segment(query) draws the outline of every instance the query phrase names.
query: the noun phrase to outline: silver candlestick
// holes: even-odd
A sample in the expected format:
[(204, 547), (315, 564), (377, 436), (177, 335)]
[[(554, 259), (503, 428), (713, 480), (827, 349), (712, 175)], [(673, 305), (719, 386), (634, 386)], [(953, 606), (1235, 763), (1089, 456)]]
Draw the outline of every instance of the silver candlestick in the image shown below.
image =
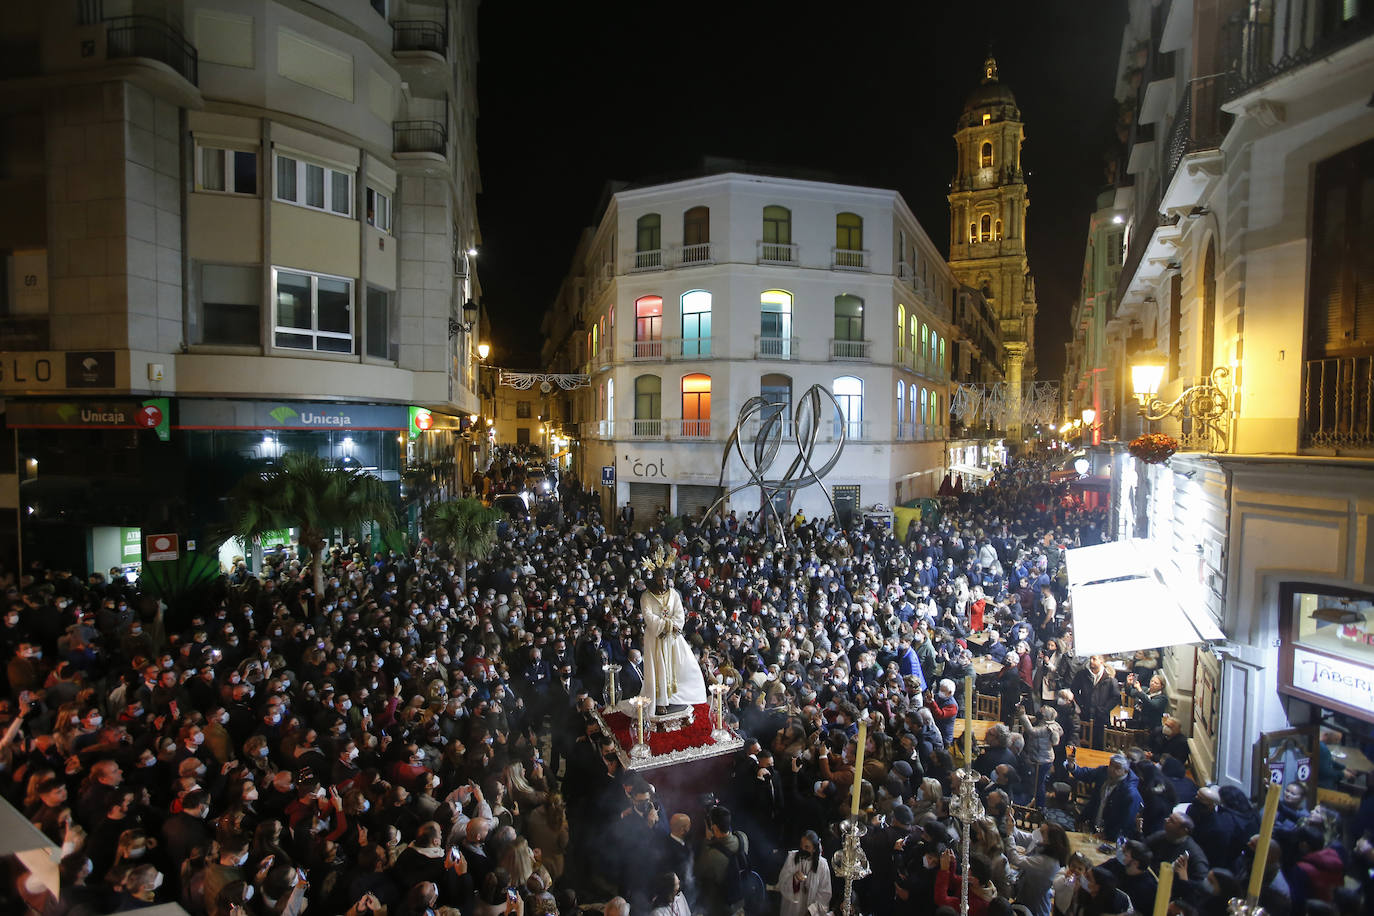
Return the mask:
[(867, 828), (857, 816), (841, 822), (842, 848), (834, 855), (833, 862), (835, 874), (844, 879), (844, 896), (841, 909), (842, 916), (850, 916), (853, 897), (853, 883), (868, 876), (871, 872), (867, 858), (859, 843)]
[(1228, 901), (1228, 910), (1229, 916), (1267, 916), (1267, 911), (1255, 901), (1234, 897)]
[(606, 692), (607, 702), (607, 706), (614, 708), (618, 702), (618, 690), (617, 675), (622, 670), (622, 666), (617, 664), (605, 664), (603, 670), (607, 676)]
[(960, 912), (961, 916), (968, 916), (969, 910), (968, 900), (971, 824), (984, 816), (984, 807), (976, 792), (976, 775), (971, 769), (965, 768), (957, 771), (959, 782), (958, 793), (950, 804), (950, 813), (962, 824), (961, 841)]

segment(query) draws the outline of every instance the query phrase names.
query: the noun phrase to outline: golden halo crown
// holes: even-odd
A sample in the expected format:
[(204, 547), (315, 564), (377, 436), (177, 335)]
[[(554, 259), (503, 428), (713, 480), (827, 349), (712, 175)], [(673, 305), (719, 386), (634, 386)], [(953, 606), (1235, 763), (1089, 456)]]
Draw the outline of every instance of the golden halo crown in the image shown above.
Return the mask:
[(677, 551), (675, 547), (665, 551), (663, 547), (659, 546), (650, 554), (641, 560), (641, 565), (648, 574), (659, 568), (670, 571), (676, 566), (677, 558)]

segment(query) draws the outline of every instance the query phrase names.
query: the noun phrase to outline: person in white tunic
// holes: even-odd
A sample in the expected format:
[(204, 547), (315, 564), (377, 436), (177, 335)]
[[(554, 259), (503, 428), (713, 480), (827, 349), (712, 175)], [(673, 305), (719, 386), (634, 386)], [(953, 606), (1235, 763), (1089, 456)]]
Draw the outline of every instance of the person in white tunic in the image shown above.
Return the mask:
[(676, 558), (675, 552), (663, 554), (661, 549), (645, 562), (651, 573), (650, 587), (641, 595), (640, 608), (644, 619), (643, 686), (640, 695), (652, 699), (657, 715), (708, 702), (701, 668), (682, 634), (685, 621), (685, 611), (679, 593), (669, 585), (668, 577)]
[(825, 916), (829, 911), (832, 892), (829, 864), (821, 854), (819, 837), (812, 831), (807, 831), (801, 839), (799, 849), (789, 852), (779, 874), (777, 888), (781, 897), (780, 916)]

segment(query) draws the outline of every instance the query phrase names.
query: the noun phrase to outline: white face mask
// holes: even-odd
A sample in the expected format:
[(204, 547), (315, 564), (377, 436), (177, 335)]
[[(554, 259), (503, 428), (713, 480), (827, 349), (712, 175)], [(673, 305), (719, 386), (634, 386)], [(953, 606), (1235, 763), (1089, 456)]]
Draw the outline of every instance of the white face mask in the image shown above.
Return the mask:
[(154, 890), (160, 889), (162, 887), (164, 880), (164, 876), (161, 872), (157, 872), (155, 875), (152, 886)]
[(243, 866), (247, 861), (248, 857), (248, 853), (244, 852), (234, 861), (237, 866)]

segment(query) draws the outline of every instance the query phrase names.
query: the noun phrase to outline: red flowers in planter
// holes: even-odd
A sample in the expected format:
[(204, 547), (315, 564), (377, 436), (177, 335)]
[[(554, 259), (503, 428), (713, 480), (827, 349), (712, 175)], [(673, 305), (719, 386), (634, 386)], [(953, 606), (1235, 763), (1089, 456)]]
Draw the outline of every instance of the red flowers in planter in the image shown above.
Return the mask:
[(1148, 433), (1137, 437), (1129, 443), (1128, 448), (1131, 455), (1148, 464), (1160, 464), (1165, 462), (1178, 451), (1179, 443), (1175, 438), (1163, 433)]

